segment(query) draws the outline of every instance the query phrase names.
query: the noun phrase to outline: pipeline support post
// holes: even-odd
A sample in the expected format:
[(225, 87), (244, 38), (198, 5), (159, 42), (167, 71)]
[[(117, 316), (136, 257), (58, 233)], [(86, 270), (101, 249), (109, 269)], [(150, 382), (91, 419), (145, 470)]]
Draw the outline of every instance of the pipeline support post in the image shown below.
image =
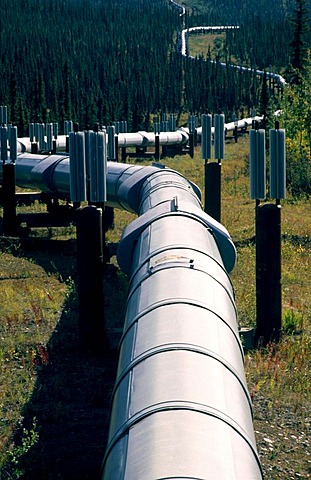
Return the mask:
[(276, 130), (270, 130), (270, 197), (277, 199), (275, 204), (268, 204), (260, 205), (259, 200), (265, 198), (266, 177), (265, 168), (265, 131), (257, 129), (250, 132), (251, 154), (250, 158), (251, 188), (251, 197), (256, 199), (256, 216), (255, 220), (256, 226), (256, 319), (255, 346), (263, 346), (272, 341), (276, 342), (280, 340), (282, 323), (281, 276), (281, 210), (280, 199), (286, 197), (286, 164), (285, 141), (285, 130), (280, 130), (278, 122), (276, 122)]
[(189, 134), (189, 154), (192, 159), (194, 156), (194, 133), (192, 132), (190, 133)]
[(220, 223), (221, 219), (221, 159), (224, 158), (224, 115), (215, 115), (214, 119), (215, 123), (214, 137), (215, 141), (215, 148), (214, 155), (217, 162), (208, 163), (207, 159), (211, 157), (212, 144), (211, 140), (212, 122), (212, 115), (202, 115), (202, 157), (205, 158), (204, 174), (205, 180), (205, 194), (204, 211)]
[[(0, 137), (1, 143), (1, 158), (3, 169), (3, 181), (2, 190), (3, 196), (2, 200), (3, 204), (3, 234), (6, 236), (15, 236), (17, 232), (17, 216), (16, 209), (15, 186), (16, 181), (15, 178), (15, 164), (17, 149), (16, 151), (17, 135), (17, 129), (14, 127), (8, 130), (7, 127), (1, 127)], [(8, 158), (7, 141), (10, 145), (10, 162)]]
[(204, 169), (205, 167), (205, 198), (204, 211), (209, 215), (219, 222), (220, 222), (221, 218), (221, 162), (205, 162)]
[(15, 163), (9, 163), (5, 162), (3, 165), (3, 230), (3, 236), (15, 236), (17, 233), (17, 216), (16, 209), (15, 186)]
[(272, 341), (279, 341), (281, 333), (282, 304), (281, 299), (281, 205), (269, 203), (267, 204), (261, 204), (256, 206), (256, 316), (257, 320), (255, 336), (255, 346), (265, 346)]
[(78, 293), (79, 315), (79, 330), (80, 344), (82, 349), (93, 352), (97, 354), (104, 354), (107, 350), (107, 333), (105, 328), (104, 305), (104, 289), (103, 285), (104, 271), (103, 228), (102, 209), (92, 206), (87, 206), (77, 209), (76, 214), (77, 248)]
[(118, 139), (118, 135), (115, 135), (114, 139), (115, 145), (115, 161), (118, 162), (119, 150), (118, 146), (119, 144)]
[(156, 133), (155, 136), (155, 158), (158, 162), (160, 159), (160, 138), (158, 133)]

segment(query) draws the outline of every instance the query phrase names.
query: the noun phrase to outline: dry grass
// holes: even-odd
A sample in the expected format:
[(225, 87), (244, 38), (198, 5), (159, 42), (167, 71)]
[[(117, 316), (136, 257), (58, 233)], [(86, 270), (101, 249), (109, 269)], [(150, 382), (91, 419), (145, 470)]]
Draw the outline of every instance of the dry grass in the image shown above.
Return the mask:
[(213, 34), (215, 33), (209, 33), (207, 34), (195, 34), (197, 35), (192, 34), (188, 36), (189, 53), (193, 56), (198, 56), (202, 55), (205, 58), (207, 55), (209, 48), (214, 59), (218, 49), (215, 47), (218, 45), (222, 45), (225, 39), (226, 35), (225, 33)]

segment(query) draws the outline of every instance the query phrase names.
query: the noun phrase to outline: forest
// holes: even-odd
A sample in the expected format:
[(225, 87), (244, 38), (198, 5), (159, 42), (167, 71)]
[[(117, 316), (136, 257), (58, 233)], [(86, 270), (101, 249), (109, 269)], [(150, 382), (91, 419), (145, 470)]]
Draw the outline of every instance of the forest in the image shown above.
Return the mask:
[[(278, 73), (286, 71), (290, 58), (290, 41), (292, 34), (291, 18), (296, 0), (261, 0), (257, 2), (202, 0), (193, 6), (191, 1), (187, 2), (186, 15), (181, 16), (179, 9), (167, 0), (4, 0), (0, 4), (0, 105), (8, 105), (10, 122), (18, 126), (19, 136), (27, 135), (28, 122), (74, 120), (84, 128), (97, 122), (104, 126), (118, 120), (127, 120), (129, 131), (148, 130), (153, 115), (188, 112), (197, 114), (222, 110), (229, 119), (234, 112), (247, 113), (253, 108), (261, 109), (263, 81), (252, 72), (243, 74), (233, 69), (219, 67), (219, 62), (237, 63), (253, 68), (267, 68)], [(220, 25), (239, 25), (240, 29), (228, 33), (215, 58), (210, 51), (192, 61), (179, 55), (179, 35), (182, 28), (199, 25)], [(270, 96), (275, 97), (276, 106), (282, 92), (270, 90)]]

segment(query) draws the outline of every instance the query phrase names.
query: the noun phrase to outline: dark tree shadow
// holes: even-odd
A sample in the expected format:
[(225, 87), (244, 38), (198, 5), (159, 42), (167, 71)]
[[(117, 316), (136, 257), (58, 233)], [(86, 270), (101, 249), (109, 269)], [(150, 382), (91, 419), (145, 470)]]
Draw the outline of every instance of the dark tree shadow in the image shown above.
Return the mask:
[[(78, 315), (76, 292), (72, 291), (65, 303), (61, 317), (50, 339), (37, 368), (37, 380), (33, 393), (22, 414), (24, 418), (23, 426), (31, 430), (34, 417), (38, 426), (39, 440), (22, 459), (21, 467), (24, 473), (20, 478), (24, 480), (52, 480), (56, 479), (69, 480), (95, 480), (100, 478), (101, 465), (106, 447), (109, 423), (111, 394), (114, 386), (118, 356), (115, 349), (100, 356), (80, 350)], [(66, 250), (64, 246), (46, 245), (50, 252), (42, 252), (36, 242), (23, 245), (23, 256), (31, 259), (45, 268), (49, 273), (56, 269), (64, 280), (70, 276), (75, 276), (75, 265), (74, 244), (67, 244), (69, 258), (65, 258)], [(117, 292), (120, 286), (121, 304), (124, 300), (122, 296), (125, 290), (115, 267), (108, 265), (106, 280)], [(112, 298), (107, 297), (108, 308), (115, 308)], [(120, 312), (118, 322), (124, 322)]]

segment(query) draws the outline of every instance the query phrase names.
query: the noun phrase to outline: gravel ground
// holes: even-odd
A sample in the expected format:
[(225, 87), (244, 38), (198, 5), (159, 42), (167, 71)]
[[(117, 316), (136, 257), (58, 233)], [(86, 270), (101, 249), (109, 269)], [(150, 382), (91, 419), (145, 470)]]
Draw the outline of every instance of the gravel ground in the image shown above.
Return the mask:
[(305, 480), (311, 478), (311, 452), (310, 448), (311, 440), (310, 430), (311, 416), (311, 412), (306, 409), (301, 407), (295, 408), (291, 405), (285, 406), (277, 406), (262, 395), (257, 394), (253, 400), (254, 416), (254, 425), (258, 452), (263, 468), (265, 480), (284, 480), (301, 479)]

